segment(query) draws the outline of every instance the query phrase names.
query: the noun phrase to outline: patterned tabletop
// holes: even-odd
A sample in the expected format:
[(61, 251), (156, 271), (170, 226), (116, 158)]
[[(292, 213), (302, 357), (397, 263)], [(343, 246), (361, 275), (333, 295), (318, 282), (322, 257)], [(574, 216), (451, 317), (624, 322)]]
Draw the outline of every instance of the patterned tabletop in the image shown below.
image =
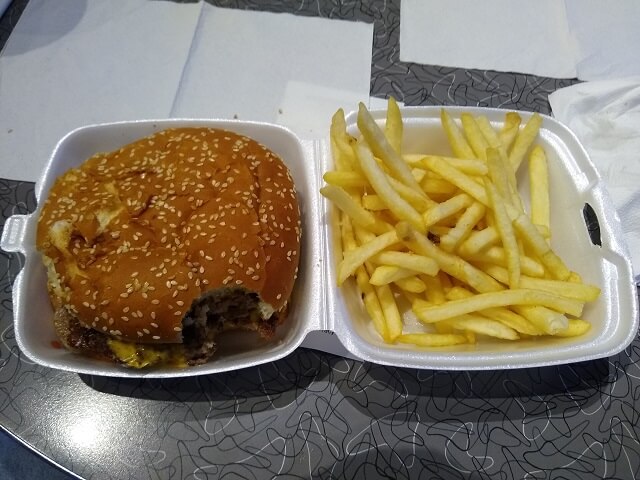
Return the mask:
[[(595, 479), (605, 478), (628, 479), (640, 478), (640, 340), (636, 339), (624, 352), (611, 358), (564, 366), (493, 372), (448, 372), (394, 368), (354, 361), (303, 348), (275, 363), (229, 373), (178, 380), (129, 380), (86, 376), (45, 369), (26, 360), (16, 345), (12, 322), (11, 285), (22, 264), (21, 257), (0, 253), (0, 424), (41, 454), (85, 479), (144, 479), (148, 478), (227, 479), (289, 478), (490, 479), (532, 478)], [(371, 95), (378, 97), (392, 95), (410, 105), (477, 105), (549, 112), (548, 93), (576, 82), (525, 75), (428, 66), (399, 62), (399, 0), (352, 1), (346, 2), (308, 0), (270, 1), (240, 0), (211, 2), (219, 6), (277, 11), (374, 23)], [(35, 210), (34, 185), (0, 178), (0, 227), (10, 215)], [(15, 0), (0, 21), (0, 47), (5, 43), (27, 0)]]

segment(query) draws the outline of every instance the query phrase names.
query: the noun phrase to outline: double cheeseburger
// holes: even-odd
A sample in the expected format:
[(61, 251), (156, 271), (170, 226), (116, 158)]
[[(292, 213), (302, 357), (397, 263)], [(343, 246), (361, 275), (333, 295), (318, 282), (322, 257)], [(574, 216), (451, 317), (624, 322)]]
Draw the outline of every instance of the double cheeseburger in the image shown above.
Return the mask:
[(111, 152), (97, 154), (56, 180), (42, 209), (37, 229), (37, 244), (47, 269), (49, 295), (55, 312), (54, 326), (62, 344), (72, 351), (138, 368), (156, 364), (191, 365), (204, 363), (214, 354), (219, 333), (231, 330), (256, 331), (267, 340), (284, 319), (298, 269), (300, 250), (300, 215), (294, 184), (287, 168), (276, 154), (252, 139), (228, 131), (208, 128), (178, 128), (161, 131)]

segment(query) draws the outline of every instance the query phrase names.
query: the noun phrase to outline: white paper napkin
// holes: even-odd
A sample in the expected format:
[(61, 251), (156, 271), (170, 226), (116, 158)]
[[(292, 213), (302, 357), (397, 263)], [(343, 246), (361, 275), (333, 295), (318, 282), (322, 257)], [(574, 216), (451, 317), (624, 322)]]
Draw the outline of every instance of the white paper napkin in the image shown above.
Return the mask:
[(0, 58), (0, 177), (33, 181), (37, 179), (58, 140), (72, 129), (86, 124), (141, 118), (164, 118), (169, 115), (202, 5), (134, 0), (119, 2), (99, 0), (31, 0), (7, 42)]
[(338, 107), (353, 109), (358, 102), (369, 97), (373, 25), (363, 23), (280, 14), (216, 8), (207, 4), (203, 9), (199, 26), (185, 71), (181, 88), (172, 111), (174, 117), (190, 116), (236, 118), (280, 123), (291, 128), (301, 135), (315, 137), (325, 135), (331, 116)]
[(577, 70), (579, 79), (588, 80), (614, 79), (640, 75), (640, 2), (636, 0), (618, 0), (605, 2), (601, 0), (565, 0), (570, 30), (578, 45)]
[(611, 79), (640, 74), (640, 29), (637, 24), (640, 19), (640, 3), (636, 0), (617, 0), (613, 2), (598, 0), (482, 0), (401, 0), (400, 59), (404, 61), (455, 67), (527, 73), (558, 78), (579, 78), (584, 80)]
[(568, 30), (564, 4), (555, 0), (402, 0), (401, 6), (400, 43), (400, 57), (402, 61), (455, 67), (531, 73), (549, 77), (576, 78), (576, 49)]
[(640, 279), (640, 77), (626, 79), (591, 82), (579, 84), (558, 90), (548, 97), (555, 117), (572, 129), (584, 146), (606, 183), (609, 192), (620, 216), (625, 238), (630, 250), (636, 279)]
[(216, 8), (209, 5), (139, 0), (125, 2), (101, 0), (31, 0), (0, 56), (0, 178), (34, 181), (39, 175), (57, 141), (70, 130), (83, 125), (120, 120), (175, 117), (238, 118), (282, 123), (303, 136), (324, 136), (332, 114), (339, 106), (352, 111), (358, 102), (369, 97), (370, 70), (373, 26), (365, 23)]

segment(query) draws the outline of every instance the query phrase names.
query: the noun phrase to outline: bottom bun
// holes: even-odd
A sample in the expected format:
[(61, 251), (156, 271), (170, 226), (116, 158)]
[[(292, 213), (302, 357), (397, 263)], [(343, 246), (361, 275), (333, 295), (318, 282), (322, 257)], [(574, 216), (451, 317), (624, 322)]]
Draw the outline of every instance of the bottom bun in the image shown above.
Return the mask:
[(68, 309), (63, 307), (56, 310), (54, 317), (54, 326), (57, 334), (64, 346), (71, 351), (101, 360), (111, 361), (128, 367), (139, 368), (164, 365), (184, 367), (206, 363), (217, 351), (217, 341), (221, 333), (237, 330), (256, 331), (263, 338), (268, 339), (274, 336), (276, 328), (286, 317), (286, 305), (279, 311), (274, 311), (270, 305), (262, 301), (257, 293), (242, 287), (224, 287), (210, 290), (194, 301), (190, 309), (182, 320), (182, 330), (183, 344), (152, 344), (134, 343), (116, 339), (95, 329), (85, 327)]

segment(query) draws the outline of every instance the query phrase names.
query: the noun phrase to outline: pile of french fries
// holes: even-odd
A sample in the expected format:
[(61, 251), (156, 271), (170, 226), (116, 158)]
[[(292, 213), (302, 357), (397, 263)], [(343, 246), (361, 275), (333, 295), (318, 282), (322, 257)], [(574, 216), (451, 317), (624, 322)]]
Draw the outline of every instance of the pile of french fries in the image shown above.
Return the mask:
[[(321, 193), (337, 207), (343, 256), (337, 268), (338, 286), (353, 277), (374, 327), (385, 342), (434, 347), (474, 343), (488, 337), (512, 341), (543, 336), (579, 336), (588, 331), (591, 324), (580, 318), (584, 305), (599, 298), (599, 287), (583, 283), (580, 276), (569, 269), (551, 247), (550, 210), (548, 167), (544, 148), (535, 144), (543, 119), (536, 113), (523, 125), (519, 114), (507, 112), (502, 127), (496, 129), (485, 117), (463, 113), (457, 121), (444, 108), (441, 112), (441, 123), (452, 152), (451, 156), (423, 154), (406, 154), (402, 151), (403, 121), (398, 104), (390, 97), (384, 126), (380, 126), (361, 102), (357, 116), (358, 136), (347, 133), (344, 111), (338, 110), (333, 117), (330, 132), (334, 170), (326, 172)], [(516, 173), (526, 162), (529, 170), (530, 192), (528, 212), (518, 191)], [(407, 310), (400, 306), (406, 304), (424, 327), (419, 331), (405, 329)]]

